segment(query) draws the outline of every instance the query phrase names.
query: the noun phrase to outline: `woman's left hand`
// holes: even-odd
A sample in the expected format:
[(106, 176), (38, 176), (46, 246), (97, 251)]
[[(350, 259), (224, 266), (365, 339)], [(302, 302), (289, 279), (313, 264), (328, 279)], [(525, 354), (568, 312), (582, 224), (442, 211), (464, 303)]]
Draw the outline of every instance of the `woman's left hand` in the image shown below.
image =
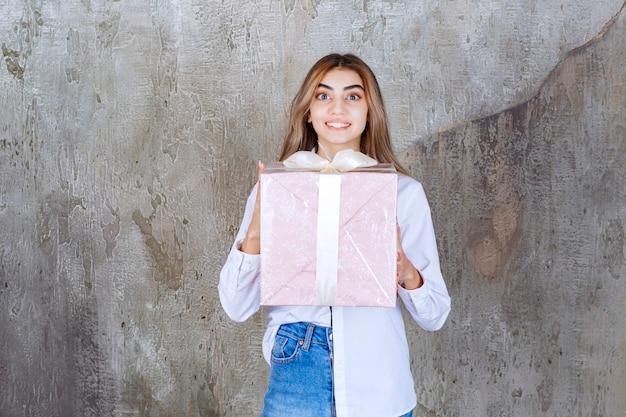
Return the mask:
[(406, 256), (403, 249), (401, 239), (400, 228), (398, 224), (397, 229), (397, 283), (407, 290), (417, 289), (423, 285), (423, 279), (420, 273)]

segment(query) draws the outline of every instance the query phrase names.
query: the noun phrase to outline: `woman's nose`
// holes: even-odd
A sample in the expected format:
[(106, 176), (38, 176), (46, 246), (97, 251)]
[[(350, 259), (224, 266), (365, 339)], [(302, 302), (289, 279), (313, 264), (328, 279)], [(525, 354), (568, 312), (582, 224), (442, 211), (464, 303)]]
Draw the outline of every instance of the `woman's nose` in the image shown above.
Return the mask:
[(344, 105), (343, 100), (333, 100), (330, 110), (331, 114), (343, 114), (345, 109), (344, 110)]

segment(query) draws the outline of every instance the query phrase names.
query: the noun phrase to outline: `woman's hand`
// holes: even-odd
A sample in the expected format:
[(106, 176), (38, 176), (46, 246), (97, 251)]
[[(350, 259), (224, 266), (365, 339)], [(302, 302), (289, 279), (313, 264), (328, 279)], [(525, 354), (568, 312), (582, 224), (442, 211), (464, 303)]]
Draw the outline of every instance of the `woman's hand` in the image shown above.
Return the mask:
[(249, 224), (245, 239), (241, 246), (241, 251), (250, 254), (260, 254), (260, 182), (261, 176), (266, 166), (259, 160), (258, 167), (258, 174), (257, 193), (252, 218), (250, 224)]
[(402, 245), (399, 224), (397, 227), (397, 283), (407, 290), (417, 289), (423, 285), (423, 279), (420, 273), (405, 255)]

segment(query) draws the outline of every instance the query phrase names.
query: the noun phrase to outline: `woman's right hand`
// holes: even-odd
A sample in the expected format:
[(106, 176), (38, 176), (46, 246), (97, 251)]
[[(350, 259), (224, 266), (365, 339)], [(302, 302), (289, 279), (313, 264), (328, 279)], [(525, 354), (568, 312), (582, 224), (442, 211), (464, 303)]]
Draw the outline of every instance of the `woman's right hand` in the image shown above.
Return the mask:
[(241, 246), (241, 251), (250, 254), (260, 254), (260, 184), (261, 176), (266, 166), (259, 160), (258, 167), (258, 174), (257, 193), (252, 218), (247, 231), (245, 239)]

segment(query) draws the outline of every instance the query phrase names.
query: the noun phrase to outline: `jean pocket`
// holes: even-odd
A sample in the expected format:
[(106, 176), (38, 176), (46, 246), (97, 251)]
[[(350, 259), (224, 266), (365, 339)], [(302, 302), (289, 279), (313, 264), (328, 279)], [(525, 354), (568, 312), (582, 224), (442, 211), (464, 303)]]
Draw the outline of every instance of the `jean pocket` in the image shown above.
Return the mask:
[(295, 338), (276, 334), (271, 357), (272, 363), (280, 364), (292, 362), (297, 359), (298, 354), (300, 350), (300, 340)]

